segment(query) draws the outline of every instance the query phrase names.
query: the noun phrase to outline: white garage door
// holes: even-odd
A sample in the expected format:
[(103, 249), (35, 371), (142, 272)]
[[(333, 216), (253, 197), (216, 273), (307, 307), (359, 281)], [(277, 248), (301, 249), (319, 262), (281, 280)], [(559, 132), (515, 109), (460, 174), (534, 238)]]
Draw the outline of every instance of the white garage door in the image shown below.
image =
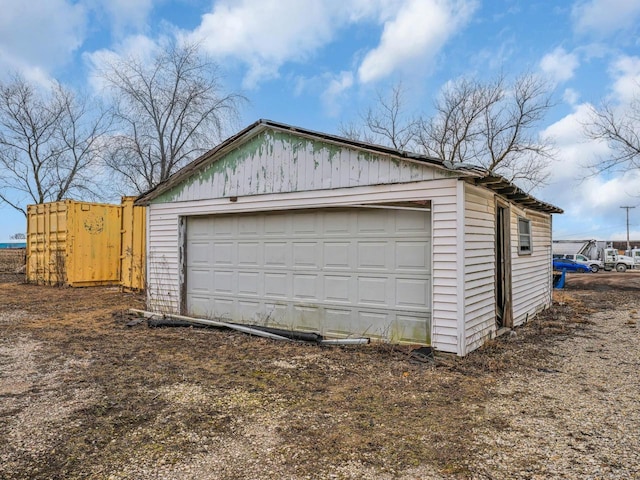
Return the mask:
[(431, 250), (430, 213), (425, 211), (385, 208), (352, 208), (342, 209), (309, 210), (281, 213), (239, 214), (187, 218), (186, 283), (186, 307), (190, 315), (224, 319), (235, 322), (317, 332), (330, 337), (361, 336), (386, 338), (393, 341), (429, 344), (431, 317)]

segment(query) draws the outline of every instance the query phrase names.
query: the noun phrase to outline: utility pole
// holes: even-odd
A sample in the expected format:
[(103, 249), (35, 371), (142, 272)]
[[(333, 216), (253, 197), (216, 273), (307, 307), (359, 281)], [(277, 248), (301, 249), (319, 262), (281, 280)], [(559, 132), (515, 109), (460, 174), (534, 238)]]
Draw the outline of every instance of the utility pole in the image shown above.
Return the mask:
[(634, 206), (621, 206), (620, 208), (626, 209), (626, 218), (627, 238), (627, 250), (630, 250), (629, 229), (629, 209), (637, 208)]

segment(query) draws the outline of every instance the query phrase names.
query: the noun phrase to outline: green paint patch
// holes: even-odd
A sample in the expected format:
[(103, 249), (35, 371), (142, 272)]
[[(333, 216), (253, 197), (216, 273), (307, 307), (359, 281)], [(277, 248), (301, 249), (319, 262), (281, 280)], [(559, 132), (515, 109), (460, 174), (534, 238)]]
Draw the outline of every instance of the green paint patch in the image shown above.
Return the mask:
[[(269, 182), (267, 178), (269, 174), (276, 175), (279, 181), (275, 185), (282, 185), (286, 192), (295, 187), (296, 170), (299, 162), (308, 162), (315, 170), (322, 169), (324, 162), (345, 161), (350, 157), (345, 152), (353, 152), (358, 162), (380, 164), (390, 162), (395, 167), (402, 167), (402, 160), (388, 156), (338, 145), (325, 141), (302, 137), (294, 132), (284, 132), (273, 130), (266, 130), (241, 144), (237, 148), (203, 167), (177, 185), (157, 197), (152, 203), (168, 203), (187, 199), (186, 194), (192, 187), (206, 185), (219, 185), (219, 191), (215, 192), (210, 189), (208, 191), (220, 197), (227, 196), (232, 190), (232, 186), (243, 185), (250, 186), (249, 191), (240, 194), (268, 193)], [(245, 162), (262, 160), (262, 164), (250, 178), (238, 178), (239, 167)], [(413, 181), (427, 178), (423, 172), (431, 167), (418, 165), (407, 178), (401, 178), (400, 181)], [(443, 170), (440, 177), (455, 177), (456, 173)], [(364, 184), (369, 184), (368, 179), (362, 179)], [(273, 172), (269, 167), (273, 162)], [(364, 170), (358, 169), (360, 176)], [(284, 178), (289, 175), (294, 183), (288, 178)], [(291, 168), (285, 166), (290, 162)], [(339, 168), (337, 163), (333, 168)]]
[(192, 186), (196, 184), (201, 185), (207, 183), (213, 183), (214, 176), (219, 175), (224, 179), (222, 197), (228, 191), (229, 181), (235, 176), (240, 165), (245, 161), (252, 158), (264, 156), (264, 152), (269, 151), (273, 152), (273, 146), (269, 144), (270, 138), (264, 133), (257, 135), (231, 152), (217, 159), (202, 169), (198, 171), (178, 185), (164, 193), (151, 203), (166, 203), (179, 200), (182, 194)]

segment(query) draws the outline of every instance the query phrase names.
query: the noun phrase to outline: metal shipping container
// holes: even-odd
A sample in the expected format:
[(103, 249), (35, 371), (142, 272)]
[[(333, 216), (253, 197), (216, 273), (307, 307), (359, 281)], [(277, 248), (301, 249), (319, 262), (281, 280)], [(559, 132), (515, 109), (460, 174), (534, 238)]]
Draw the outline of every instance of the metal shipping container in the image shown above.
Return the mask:
[[(144, 285), (144, 213), (135, 210), (142, 207), (133, 207), (133, 200), (123, 196), (123, 205), (100, 204), (69, 200), (28, 206), (27, 217), (27, 281), (42, 284), (78, 286), (122, 285), (128, 288), (141, 289)], [(122, 279), (123, 265), (127, 274)]]
[(141, 290), (145, 289), (145, 259), (146, 231), (146, 207), (134, 206), (135, 197), (129, 196), (127, 197), (122, 197), (121, 244), (120, 264), (121, 286), (126, 289)]

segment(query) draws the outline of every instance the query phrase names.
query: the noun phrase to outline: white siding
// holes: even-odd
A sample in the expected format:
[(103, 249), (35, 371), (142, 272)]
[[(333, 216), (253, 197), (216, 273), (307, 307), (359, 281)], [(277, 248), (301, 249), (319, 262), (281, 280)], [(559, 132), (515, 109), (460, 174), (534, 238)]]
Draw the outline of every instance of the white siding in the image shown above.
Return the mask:
[(147, 292), (148, 302), (154, 311), (165, 313), (179, 313), (179, 298), (178, 217), (173, 212), (158, 208), (152, 204), (148, 209), (147, 222)]
[[(433, 297), (432, 340), (433, 346), (442, 351), (453, 353), (460, 353), (458, 347), (458, 319), (462, 306), (458, 294), (458, 284), (463, 281), (463, 272), (457, 254), (458, 219), (457, 198), (457, 187), (458, 179), (429, 183), (426, 197), (432, 201), (433, 265)], [(438, 185), (447, 185), (447, 188), (438, 187)]]
[[(541, 310), (550, 306), (552, 289), (551, 280), (551, 260), (552, 252), (551, 216), (543, 213), (520, 209), (512, 205), (511, 214), (512, 288), (514, 326), (520, 325), (529, 319)], [(528, 255), (518, 255), (518, 217), (523, 217), (531, 220), (532, 240), (532, 253)]]
[(387, 155), (338, 146), (329, 143), (310, 139), (293, 134), (268, 130), (260, 133), (242, 145), (218, 159), (177, 186), (160, 196), (159, 201), (190, 201), (208, 198), (218, 198), (343, 188), (357, 186), (402, 183), (443, 178), (452, 178), (453, 174), (442, 168), (417, 161), (400, 159)]
[(464, 304), (466, 347), (466, 353), (478, 348), (485, 340), (493, 335), (496, 327), (495, 282), (495, 194), (487, 189), (465, 184), (465, 209), (464, 220), (465, 224), (464, 247), (464, 265), (465, 275)]
[(442, 351), (457, 353), (458, 336), (457, 331), (458, 309), (462, 307), (457, 295), (457, 285), (462, 279), (462, 269), (458, 268), (456, 252), (457, 224), (456, 189), (457, 178), (423, 181), (405, 184), (366, 186), (309, 192), (298, 192), (240, 197), (237, 202), (230, 202), (228, 198), (206, 198), (191, 201), (150, 204), (148, 212), (149, 223), (148, 236), (148, 294), (149, 308), (153, 310), (168, 310), (176, 313), (180, 311), (179, 288), (179, 217), (184, 216), (239, 212), (284, 210), (419, 200), (430, 200), (432, 210), (433, 256), (432, 346)]

